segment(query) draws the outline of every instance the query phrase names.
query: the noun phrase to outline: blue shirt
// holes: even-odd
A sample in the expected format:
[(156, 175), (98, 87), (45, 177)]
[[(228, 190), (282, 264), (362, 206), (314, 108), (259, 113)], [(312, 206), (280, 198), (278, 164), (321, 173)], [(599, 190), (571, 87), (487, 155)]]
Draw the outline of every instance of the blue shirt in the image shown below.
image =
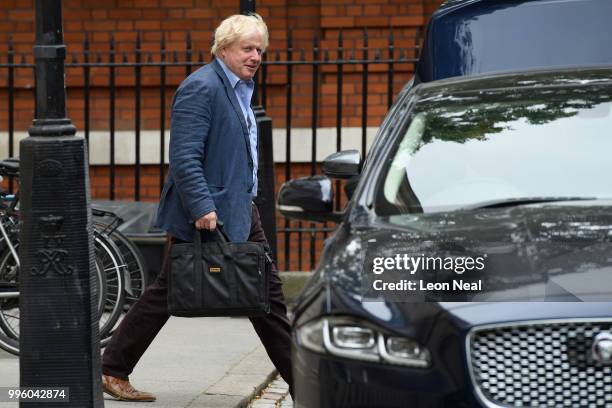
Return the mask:
[(257, 194), (258, 182), (257, 176), (258, 166), (257, 132), (257, 127), (255, 117), (250, 105), (254, 89), (254, 81), (250, 80), (246, 81), (242, 80), (228, 68), (226, 64), (218, 57), (217, 60), (228, 78), (238, 100), (243, 114), (248, 127), (252, 161), (253, 159), (253, 184), (252, 195), (254, 198)]

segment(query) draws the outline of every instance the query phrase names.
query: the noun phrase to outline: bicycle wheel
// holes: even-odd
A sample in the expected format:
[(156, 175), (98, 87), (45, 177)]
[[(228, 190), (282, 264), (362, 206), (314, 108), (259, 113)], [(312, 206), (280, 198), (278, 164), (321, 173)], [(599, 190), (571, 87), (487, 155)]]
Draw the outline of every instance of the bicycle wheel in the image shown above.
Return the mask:
[[(13, 270), (9, 272), (3, 273), (4, 269), (0, 270), (0, 321), (4, 322), (6, 319), (6, 323), (0, 325), (0, 348), (13, 354), (19, 355), (19, 340), (14, 336), (10, 336), (5, 332), (4, 327), (14, 323), (9, 316), (19, 311), (18, 305), (19, 291), (16, 279), (18, 276), (18, 270), (16, 276)], [(6, 317), (3, 311), (3, 307), (8, 312)], [(19, 323), (17, 319), (17, 326)]]
[(122, 312), (125, 299), (125, 265), (116, 246), (108, 237), (94, 230), (94, 239), (95, 255), (104, 277), (103, 282), (104, 293), (103, 307), (100, 316), (100, 339), (104, 338), (114, 327)]
[[(19, 336), (19, 289), (18, 285), (19, 273), (19, 268), (18, 263), (10, 250), (6, 249), (0, 259), (0, 286), (1, 290), (0, 299), (0, 328), (7, 337), (18, 340)], [(16, 252), (18, 248), (18, 243), (14, 243)]]
[(107, 297), (107, 293), (106, 280), (103, 272), (103, 268), (99, 260), (95, 258), (95, 268), (96, 273), (95, 275), (96, 279), (95, 280), (97, 292), (97, 304), (98, 316), (100, 316), (103, 312), (104, 305), (104, 301)]
[(8, 336), (1, 330), (0, 331), (0, 348), (10, 353), (18, 356), (19, 354), (19, 341)]
[[(100, 337), (103, 338), (109, 334), (121, 315), (125, 299), (124, 284), (124, 266), (118, 255), (118, 250), (108, 238), (95, 234), (94, 243), (96, 257), (95, 258), (96, 277), (95, 281), (98, 288), (98, 296), (97, 307), (99, 315)], [(17, 354), (19, 350), (18, 346), (19, 332), (19, 295), (18, 286), (19, 268), (11, 252), (7, 250), (0, 258), (0, 328), (4, 337), (0, 341), (5, 343), (3, 348), (10, 352)], [(18, 243), (14, 247), (18, 249)]]
[[(129, 288), (126, 289), (126, 305), (125, 309), (128, 310), (130, 305), (137, 301), (148, 284), (148, 272), (142, 254), (136, 245), (128, 238), (118, 230), (114, 230), (108, 235), (111, 239), (119, 251), (125, 265), (125, 271), (126, 275), (129, 279)], [(103, 230), (106, 226), (102, 224), (95, 223), (94, 227)]]
[[(0, 268), (0, 348), (14, 355), (19, 355), (19, 341), (18, 337), (19, 319), (19, 290), (18, 285), (19, 269), (13, 257), (7, 248), (1, 257)], [(13, 330), (6, 330), (13, 327), (17, 327), (17, 336)], [(8, 263), (9, 257), (13, 262)]]
[[(126, 275), (126, 281), (129, 281), (130, 288), (126, 290), (126, 300), (123, 308), (123, 312), (116, 321), (115, 328), (119, 324), (124, 316), (128, 311), (132, 304), (136, 302), (148, 284), (147, 272), (142, 254), (138, 248), (124, 235), (117, 231), (110, 232), (110, 238), (120, 251), (126, 267), (124, 271)], [(100, 337), (100, 343), (101, 347), (105, 347), (113, 336), (114, 332), (114, 328)], [(102, 224), (101, 228), (105, 227)]]

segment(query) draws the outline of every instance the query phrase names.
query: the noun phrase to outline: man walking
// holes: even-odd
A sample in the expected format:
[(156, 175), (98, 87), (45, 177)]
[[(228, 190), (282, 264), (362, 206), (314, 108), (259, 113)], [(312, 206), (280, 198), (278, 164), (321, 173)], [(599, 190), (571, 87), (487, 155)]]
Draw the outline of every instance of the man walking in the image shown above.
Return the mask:
[[(215, 230), (218, 219), (224, 222), (224, 230), (232, 241), (252, 241), (266, 243), (258, 211), (252, 200), (257, 192), (257, 127), (250, 103), (254, 87), (253, 78), (261, 62), (261, 56), (268, 44), (268, 30), (260, 15), (234, 15), (224, 20), (215, 31), (214, 42), (211, 52), (215, 58), (211, 63), (197, 70), (182, 82), (174, 97), (171, 120), (170, 159), (170, 171), (161, 195), (157, 220), (158, 226), (167, 231), (172, 242), (191, 242), (196, 230)], [(155, 401), (153, 394), (136, 390), (130, 383), (128, 377), (169, 316), (167, 308), (167, 270), (169, 263), (166, 258), (162, 270), (154, 283), (148, 287), (124, 318), (106, 349), (102, 361), (104, 391), (118, 399), (130, 401)], [(281, 283), (277, 270), (273, 267), (270, 283), (271, 312), (267, 316), (250, 319), (270, 358), (292, 391), (290, 351), (290, 326), (287, 318)]]

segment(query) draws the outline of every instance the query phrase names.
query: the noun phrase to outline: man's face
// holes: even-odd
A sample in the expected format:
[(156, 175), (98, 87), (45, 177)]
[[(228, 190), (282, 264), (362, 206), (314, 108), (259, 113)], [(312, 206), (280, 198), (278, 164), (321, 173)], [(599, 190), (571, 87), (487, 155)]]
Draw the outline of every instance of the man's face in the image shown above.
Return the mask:
[(261, 54), (263, 50), (263, 41), (262, 37), (259, 33), (255, 32), (231, 44), (220, 51), (221, 57), (228, 68), (242, 80), (248, 80), (253, 78), (261, 62)]

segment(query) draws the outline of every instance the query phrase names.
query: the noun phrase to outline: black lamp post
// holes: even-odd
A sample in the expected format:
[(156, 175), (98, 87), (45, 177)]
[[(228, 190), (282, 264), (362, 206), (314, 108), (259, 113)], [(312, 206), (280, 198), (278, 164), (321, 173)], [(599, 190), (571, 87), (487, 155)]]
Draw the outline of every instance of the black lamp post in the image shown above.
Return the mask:
[(61, 0), (36, 0), (36, 42), (34, 49), (36, 72), (36, 114), (28, 137), (21, 142), (20, 149), (21, 164), (20, 175), (21, 212), (22, 224), (20, 238), (20, 387), (62, 388), (68, 391), (69, 402), (21, 402), (20, 406), (102, 407), (97, 300), (94, 275), (89, 272), (94, 270), (91, 218), (89, 207), (89, 181), (85, 139), (75, 137), (76, 130), (66, 115), (66, 97), (64, 79), (64, 64), (66, 49), (63, 43)]
[[(259, 161), (258, 176), (258, 194), (255, 200), (259, 210), (263, 227), (274, 257), (277, 255), (276, 223), (275, 200), (275, 172), (273, 154), (272, 119), (267, 116), (263, 107), (259, 102), (257, 81), (255, 84), (255, 90), (253, 94), (252, 104), (258, 127), (258, 157)], [(240, 0), (240, 13), (245, 14), (254, 13), (256, 10), (255, 0)]]
[(242, 14), (246, 14), (255, 12), (255, 0), (240, 0), (240, 13)]

